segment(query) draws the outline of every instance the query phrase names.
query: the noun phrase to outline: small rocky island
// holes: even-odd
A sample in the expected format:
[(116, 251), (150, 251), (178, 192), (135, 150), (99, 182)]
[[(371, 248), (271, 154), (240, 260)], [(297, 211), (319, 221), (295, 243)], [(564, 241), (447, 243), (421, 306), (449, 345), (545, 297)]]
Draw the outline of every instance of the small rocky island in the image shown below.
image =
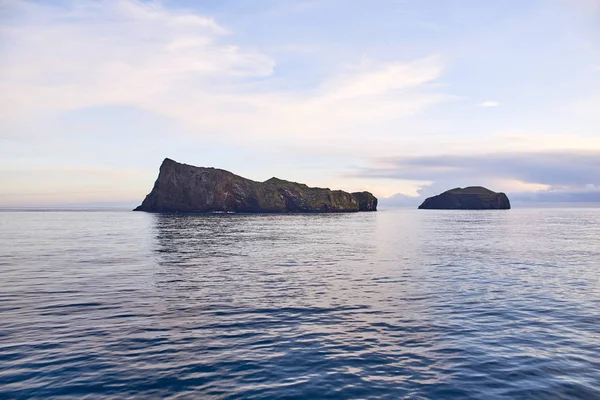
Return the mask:
[(477, 186), (472, 187), (460, 188), (452, 189), (436, 196), (427, 198), (418, 208), (423, 209), (481, 210), (492, 209), (511, 209), (510, 202), (506, 194), (495, 192), (483, 187)]
[(377, 198), (368, 192), (349, 193), (344, 191), (321, 188), (311, 188), (304, 184), (286, 181), (274, 177), (264, 182), (258, 182), (250, 180), (221, 169), (198, 167), (180, 163), (166, 158), (161, 165), (158, 177), (152, 190), (134, 211), (197, 213), (221, 212), (262, 213), (285, 213), (289, 212), (316, 213), (371, 211), (377, 210)]

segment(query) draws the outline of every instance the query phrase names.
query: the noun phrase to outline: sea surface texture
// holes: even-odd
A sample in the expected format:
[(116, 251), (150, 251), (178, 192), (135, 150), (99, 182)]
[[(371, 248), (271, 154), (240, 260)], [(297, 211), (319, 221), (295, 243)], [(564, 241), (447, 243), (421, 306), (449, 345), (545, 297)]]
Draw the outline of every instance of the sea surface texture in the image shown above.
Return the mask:
[(515, 209), (508, 211), (470, 211), (384, 210), (374, 213), (314, 215), (157, 215), (128, 212), (0, 212), (0, 399), (47, 398), (308, 399), (388, 398), (392, 399), (600, 399), (600, 209)]

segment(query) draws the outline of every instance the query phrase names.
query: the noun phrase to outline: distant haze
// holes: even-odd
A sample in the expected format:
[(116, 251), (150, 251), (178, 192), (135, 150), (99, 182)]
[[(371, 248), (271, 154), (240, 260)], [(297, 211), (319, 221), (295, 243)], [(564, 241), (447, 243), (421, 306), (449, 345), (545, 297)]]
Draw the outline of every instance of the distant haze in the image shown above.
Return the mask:
[(389, 203), (416, 205), (422, 198), (456, 187), (479, 185), (508, 193), (512, 200), (523, 202), (600, 202), (600, 0), (488, 1), (469, 0), (427, 1), (248, 1), (242, 0), (199, 2), (184, 0), (143, 1), (129, 0), (33, 1), (7, 0), (0, 5), (0, 206), (137, 205), (151, 189), (164, 157), (194, 165), (219, 167), (260, 182), (274, 176), (315, 186), (353, 191), (368, 190)]

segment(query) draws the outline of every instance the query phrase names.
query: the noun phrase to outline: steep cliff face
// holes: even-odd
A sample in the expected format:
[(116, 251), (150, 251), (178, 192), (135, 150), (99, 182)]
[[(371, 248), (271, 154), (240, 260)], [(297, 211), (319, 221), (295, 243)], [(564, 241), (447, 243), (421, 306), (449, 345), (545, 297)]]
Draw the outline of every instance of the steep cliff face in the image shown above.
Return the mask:
[(378, 202), (377, 198), (367, 191), (361, 192), (353, 192), (352, 195), (358, 200), (359, 204), (359, 211), (376, 211)]
[(496, 209), (511, 209), (510, 202), (506, 194), (494, 192), (486, 188), (475, 186), (477, 187), (457, 188), (449, 190), (439, 195), (428, 198), (419, 206), (419, 209), (464, 209), (473, 210)]
[(261, 182), (252, 181), (221, 169), (197, 167), (179, 163), (167, 158), (162, 163), (158, 177), (151, 192), (147, 195), (143, 202), (135, 211), (161, 212), (195, 212), (199, 213), (220, 211), (227, 212), (259, 212), (272, 213), (295, 212), (343, 212), (376, 211), (377, 199), (368, 192), (364, 192), (351, 194), (343, 191), (309, 187), (305, 185), (274, 178)]

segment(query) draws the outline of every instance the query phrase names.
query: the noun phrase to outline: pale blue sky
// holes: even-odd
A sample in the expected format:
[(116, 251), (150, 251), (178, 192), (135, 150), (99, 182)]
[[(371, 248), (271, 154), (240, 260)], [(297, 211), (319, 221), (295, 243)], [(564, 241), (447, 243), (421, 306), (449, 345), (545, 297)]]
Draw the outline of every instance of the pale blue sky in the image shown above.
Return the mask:
[[(351, 190), (370, 190), (382, 198), (398, 193), (412, 194), (473, 183), (512, 193), (535, 191), (581, 192), (598, 191), (600, 181), (600, 0), (428, 1), (186, 1), (42, 1), (0, 0), (0, 206), (27, 206), (93, 202), (139, 202), (151, 188), (160, 163), (165, 156), (194, 165), (219, 167), (259, 181), (275, 176), (319, 186)], [(554, 177), (568, 164), (567, 180)]]

